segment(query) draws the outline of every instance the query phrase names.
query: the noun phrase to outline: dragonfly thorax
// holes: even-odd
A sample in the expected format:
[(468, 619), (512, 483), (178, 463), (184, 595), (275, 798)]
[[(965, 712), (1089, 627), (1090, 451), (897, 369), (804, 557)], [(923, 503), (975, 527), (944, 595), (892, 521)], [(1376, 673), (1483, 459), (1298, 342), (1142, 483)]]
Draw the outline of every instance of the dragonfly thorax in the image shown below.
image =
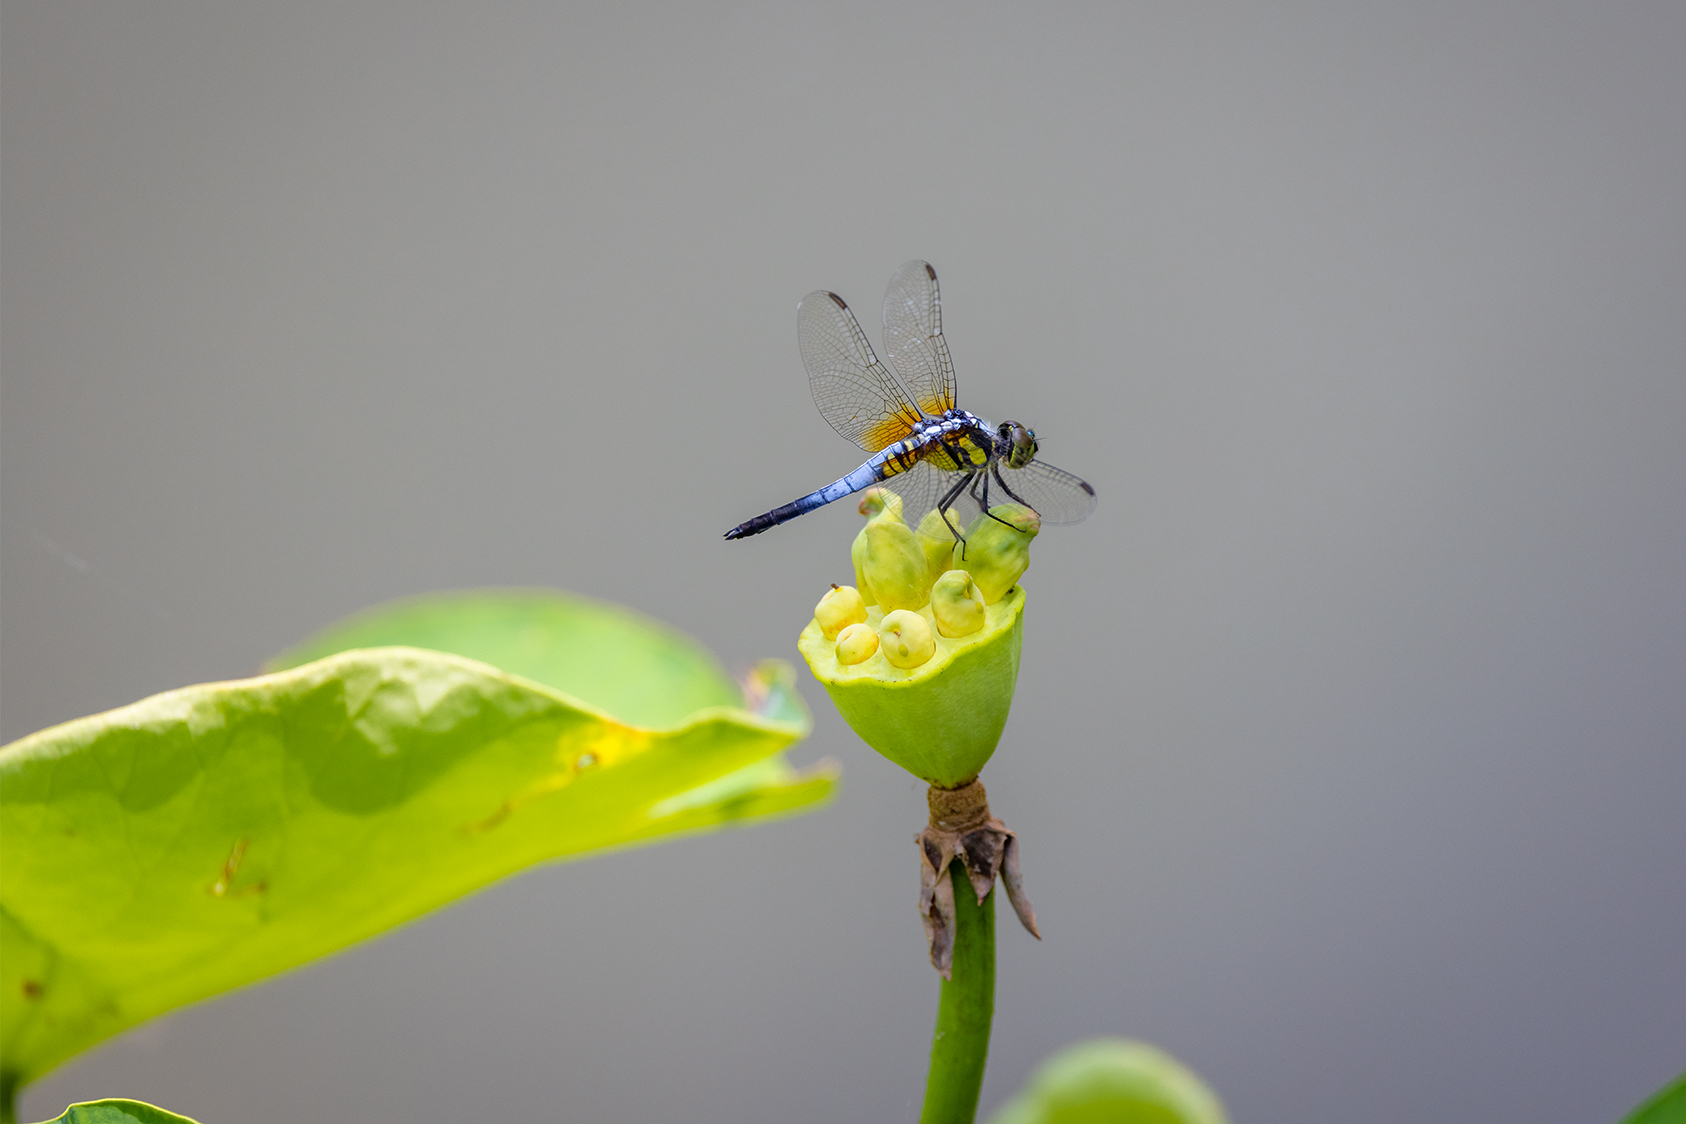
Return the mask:
[(941, 448), (947, 455), (932, 462), (949, 469), (967, 466), (981, 467), (1008, 453), (1008, 447), (990, 423), (967, 411), (953, 407), (939, 416), (925, 418), (915, 424), (905, 445), (910, 453)]

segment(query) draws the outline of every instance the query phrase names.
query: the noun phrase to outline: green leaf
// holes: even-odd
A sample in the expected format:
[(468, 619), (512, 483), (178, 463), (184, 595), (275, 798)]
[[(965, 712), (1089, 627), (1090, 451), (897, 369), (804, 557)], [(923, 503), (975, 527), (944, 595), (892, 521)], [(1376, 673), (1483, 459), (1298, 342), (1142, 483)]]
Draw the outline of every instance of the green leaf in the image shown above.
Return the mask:
[(1622, 1120), (1622, 1124), (1686, 1124), (1686, 1073), (1682, 1073)]
[(1194, 1072), (1163, 1051), (1144, 1042), (1115, 1038), (1097, 1038), (1066, 1047), (1047, 1060), (1018, 1094), (991, 1117), (991, 1124), (1226, 1124), (1227, 1118), (1220, 1100)]
[[(405, 646), (348, 651), (260, 678), (184, 688), (32, 735), (0, 750), (0, 942), (0, 1080), (15, 1088), (80, 1050), (148, 1017), (292, 967), (398, 924), (533, 863), (799, 809), (829, 797), (835, 777), (829, 765), (800, 776), (777, 754), (809, 731), (786, 669), (753, 677), (757, 708), (705, 704), (664, 726), (631, 724), (554, 687), (460, 656)], [(644, 686), (621, 687), (617, 702), (647, 718), (660, 713), (665, 690), (694, 701), (720, 698), (730, 683), (692, 643), (630, 614), (591, 606), (597, 620), (582, 632), (606, 666)], [(461, 619), (515, 618), (477, 594), (490, 611)], [(598, 688), (613, 695), (612, 675), (598, 674)], [(654, 656), (646, 666), (626, 658), (628, 650)], [(351, 628), (379, 630), (380, 620), (368, 617)]]
[(397, 601), (356, 614), (272, 660), (265, 670), (282, 670), (347, 650), (389, 646), (426, 648), (469, 657), (568, 693), (634, 725), (658, 729), (681, 722), (704, 706), (741, 706), (741, 693), (708, 650), (678, 631), (624, 608), (555, 590), (464, 590)]
[(196, 1124), (191, 1119), (142, 1102), (119, 1098), (72, 1104), (59, 1116), (43, 1124)]

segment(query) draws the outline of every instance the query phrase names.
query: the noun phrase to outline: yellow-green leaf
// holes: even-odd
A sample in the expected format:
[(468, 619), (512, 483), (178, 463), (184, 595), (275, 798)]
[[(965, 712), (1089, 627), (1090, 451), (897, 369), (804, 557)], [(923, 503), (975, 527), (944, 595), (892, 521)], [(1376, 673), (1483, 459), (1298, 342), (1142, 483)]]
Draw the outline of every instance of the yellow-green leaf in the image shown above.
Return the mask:
[[(13, 1088), (77, 1052), (145, 1018), (294, 966), (391, 927), (535, 862), (802, 808), (828, 797), (834, 781), (829, 768), (798, 776), (777, 754), (809, 730), (785, 674), (762, 674), (754, 713), (740, 705), (702, 705), (664, 724), (635, 724), (552, 686), (461, 656), (409, 647), (352, 650), (259, 678), (184, 688), (31, 735), (0, 751), (0, 1076)], [(731, 690), (704, 652), (646, 620), (588, 603), (598, 627), (583, 629), (615, 676), (641, 680), (616, 702), (645, 716), (661, 715), (666, 688), (697, 704)], [(616, 663), (616, 644), (662, 657)]]
[(1682, 1073), (1624, 1118), (1622, 1124), (1686, 1124), (1686, 1073)]
[(362, 612), (329, 628), (271, 661), (266, 670), (281, 670), (346, 650), (390, 646), (426, 648), (466, 656), (566, 692), (631, 724), (654, 728), (676, 724), (701, 707), (741, 705), (740, 689), (719, 666), (712, 653), (686, 635), (623, 607), (551, 589), (453, 591), (396, 601)]
[(110, 1098), (70, 1105), (61, 1115), (42, 1124), (196, 1124), (191, 1119), (143, 1102), (120, 1098)]

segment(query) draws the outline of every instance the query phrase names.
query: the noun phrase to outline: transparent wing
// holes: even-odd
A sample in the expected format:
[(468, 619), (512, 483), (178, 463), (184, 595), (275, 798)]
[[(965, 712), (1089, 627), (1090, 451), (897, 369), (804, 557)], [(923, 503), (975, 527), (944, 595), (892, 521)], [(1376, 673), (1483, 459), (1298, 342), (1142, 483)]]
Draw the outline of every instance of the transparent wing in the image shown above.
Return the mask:
[(908, 435), (922, 416), (877, 357), (842, 297), (824, 290), (811, 293), (798, 305), (798, 347), (809, 377), (813, 398), (823, 417), (838, 433), (868, 452), (875, 452)]
[[(1098, 500), (1091, 486), (1080, 478), (1036, 459), (1022, 469), (1011, 469), (999, 460), (1000, 481), (987, 471), (952, 499), (948, 512), (950, 523), (963, 531), (982, 511), (985, 496), (991, 506), (1018, 500), (1035, 509), (1044, 525), (1066, 525), (1081, 522), (1092, 513)], [(962, 473), (926, 460), (904, 473), (889, 478), (883, 484), (903, 498), (903, 520), (915, 527), (962, 478)], [(1003, 494), (1003, 483), (1011, 493)]]
[[(1010, 501), (1014, 496), (1035, 510), (1044, 525), (1063, 525), (1081, 522), (1093, 512), (1097, 502), (1094, 490), (1087, 482), (1078, 477), (1039, 460), (1033, 460), (1023, 468), (1013, 469), (998, 461), (1000, 482), (990, 479), (989, 501), (993, 504)], [(1003, 482), (1011, 494), (1004, 496), (1000, 494)]]
[(900, 267), (888, 285), (883, 307), (885, 349), (890, 362), (901, 382), (911, 393), (917, 406), (928, 415), (938, 416), (955, 405), (956, 387), (953, 367), (941, 330), (940, 295), (935, 271), (926, 261), (912, 260)]
[[(962, 478), (959, 474), (935, 466), (929, 461), (922, 460), (914, 468), (889, 478), (882, 485), (903, 498), (903, 519), (911, 527), (917, 527), (924, 515), (936, 507), (941, 497)], [(962, 510), (958, 502), (951, 509), (950, 519), (955, 526), (963, 530), (969, 515), (963, 517), (957, 514)]]

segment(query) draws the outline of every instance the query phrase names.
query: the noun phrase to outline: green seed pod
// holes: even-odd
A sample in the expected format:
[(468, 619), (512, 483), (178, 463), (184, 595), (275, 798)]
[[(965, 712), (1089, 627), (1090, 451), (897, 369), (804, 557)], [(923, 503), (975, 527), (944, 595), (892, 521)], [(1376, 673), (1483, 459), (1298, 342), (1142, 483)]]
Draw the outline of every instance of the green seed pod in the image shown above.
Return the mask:
[(946, 637), (962, 637), (976, 632), (984, 626), (986, 612), (985, 597), (970, 573), (960, 570), (950, 570), (938, 578), (931, 591), (931, 607), (939, 633)]
[(857, 665), (871, 658), (878, 650), (880, 646), (879, 636), (867, 623), (848, 624), (836, 638), (835, 655), (838, 663), (845, 666)]
[[(956, 541), (953, 531), (940, 513), (934, 509), (924, 516), (916, 530), (916, 536), (926, 556), (928, 570), (932, 583), (951, 567), (951, 558)], [(958, 518), (954, 524), (958, 528)]]
[(864, 623), (867, 619), (866, 608), (861, 594), (854, 587), (833, 585), (816, 606), (814, 615), (827, 639), (835, 639), (844, 628), (853, 623)]
[(966, 531), (966, 543), (955, 545), (952, 556), (953, 568), (968, 571), (978, 583), (987, 604), (995, 604), (1011, 590), (1029, 566), (1029, 542), (1040, 532), (1040, 520), (1034, 511), (1020, 504), (1002, 504), (991, 508), (989, 514), (980, 515)]
[(910, 670), (926, 663), (936, 654), (936, 641), (929, 623), (920, 614), (906, 610), (895, 610), (884, 615), (880, 636), (885, 657), (894, 667)]
[(1020, 662), (1024, 592), (1016, 588), (985, 610), (985, 622), (978, 631), (961, 637), (940, 636), (929, 606), (916, 614), (932, 627), (935, 655), (913, 669), (902, 669), (876, 654), (852, 664), (843, 659), (842, 647), (854, 628), (866, 629), (892, 615), (877, 607), (868, 608), (868, 625), (850, 626), (833, 642), (825, 638), (817, 621), (810, 622), (797, 643), (812, 672), (855, 732), (878, 752), (926, 782), (941, 788), (955, 789), (974, 779), (994, 752), (1007, 721)]
[(931, 584), (925, 556), (913, 532), (902, 521), (881, 516), (869, 522), (864, 530), (866, 549), (862, 565), (865, 579), (872, 589), (878, 604), (886, 610), (921, 608), (928, 603)]
[[(849, 726), (876, 751), (934, 787), (953, 790), (973, 781), (995, 750), (1008, 719), (1022, 651), (1024, 591), (1015, 584), (1027, 565), (1027, 543), (1040, 527), (1033, 512), (1014, 504), (993, 509), (1013, 527), (982, 518), (968, 530), (970, 562), (953, 565), (961, 574), (934, 574), (926, 545), (940, 524), (928, 516), (920, 525), (928, 533), (918, 536), (902, 520), (899, 496), (869, 490), (860, 502), (870, 518), (851, 551), (867, 622), (850, 624), (831, 639), (817, 616), (803, 631), (797, 647)], [(941, 596), (933, 602), (933, 582), (944, 579)], [(998, 587), (991, 597), (990, 577)]]
[(1155, 1124), (1228, 1124), (1223, 1104), (1199, 1076), (1170, 1055), (1144, 1042), (1102, 1037), (1065, 1048), (1044, 1063), (1019, 1093), (991, 1118), (991, 1124), (1093, 1124), (1100, 1121), (1151, 1121)]

